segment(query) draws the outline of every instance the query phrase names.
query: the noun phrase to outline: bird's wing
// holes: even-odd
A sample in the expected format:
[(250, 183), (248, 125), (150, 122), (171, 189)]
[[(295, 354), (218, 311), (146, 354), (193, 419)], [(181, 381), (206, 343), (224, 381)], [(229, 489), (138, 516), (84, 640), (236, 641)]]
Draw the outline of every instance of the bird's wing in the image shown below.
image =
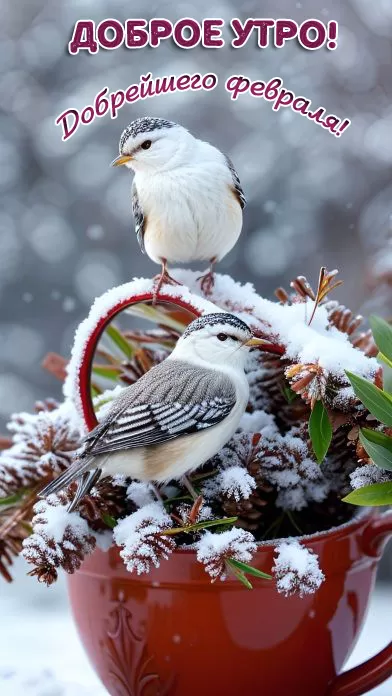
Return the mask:
[(135, 181), (133, 181), (132, 186), (132, 209), (134, 217), (135, 223), (135, 229), (138, 242), (143, 253), (145, 253), (144, 238), (146, 219), (144, 215), (143, 210), (139, 198)]
[(226, 154), (225, 156), (226, 162), (231, 174), (233, 183), (234, 191), (242, 210), (245, 206), (247, 201), (241, 185), (240, 179), (232, 161)]
[(177, 360), (167, 360), (153, 368), (136, 383), (127, 388), (118, 398), (103, 424), (90, 434), (86, 442), (84, 455), (89, 457), (121, 450), (158, 444), (182, 435), (189, 434), (214, 426), (226, 418), (235, 405), (236, 395), (234, 386), (229, 378), (215, 370), (205, 369)]

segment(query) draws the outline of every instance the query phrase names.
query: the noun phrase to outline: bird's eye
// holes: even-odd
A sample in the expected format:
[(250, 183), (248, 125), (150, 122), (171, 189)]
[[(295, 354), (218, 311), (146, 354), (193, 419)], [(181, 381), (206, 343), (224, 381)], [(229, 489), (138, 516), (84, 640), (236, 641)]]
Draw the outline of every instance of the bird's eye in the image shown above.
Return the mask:
[(224, 333), (219, 333), (217, 336), (218, 340), (221, 341), (226, 341), (228, 337), (228, 335)]
[(141, 148), (144, 150), (146, 150), (150, 149), (151, 145), (152, 145), (152, 141), (150, 140), (146, 140), (141, 144)]

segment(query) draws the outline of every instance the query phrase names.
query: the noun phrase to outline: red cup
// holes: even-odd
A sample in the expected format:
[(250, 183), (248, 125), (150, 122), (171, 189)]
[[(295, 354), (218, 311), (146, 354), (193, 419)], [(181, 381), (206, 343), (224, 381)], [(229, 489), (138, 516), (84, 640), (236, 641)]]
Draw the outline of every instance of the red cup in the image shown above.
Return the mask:
[[(107, 553), (97, 550), (68, 581), (71, 604), (80, 635), (92, 663), (111, 696), (230, 696), (263, 694), (270, 696), (359, 696), (388, 678), (392, 672), (392, 643), (365, 663), (343, 674), (339, 674), (358, 637), (374, 583), (378, 561), (387, 538), (392, 534), (392, 514), (381, 515), (378, 510), (368, 510), (348, 525), (304, 538), (301, 543), (317, 553), (326, 579), (314, 595), (287, 598), (277, 593), (274, 582), (254, 579), (254, 591), (248, 591), (235, 578), (213, 584), (192, 551), (178, 550), (166, 561), (147, 575), (135, 576), (126, 571), (118, 549), (114, 547)], [(129, 295), (118, 301), (90, 327), (91, 331), (83, 353), (73, 367), (78, 377), (78, 389), (74, 399), (83, 414), (88, 430), (97, 424), (90, 388), (92, 362), (97, 344), (108, 323), (120, 312), (131, 305), (152, 300), (152, 293), (132, 294), (132, 282)], [(178, 313), (178, 319), (199, 315), (197, 305), (160, 293), (159, 301)], [(272, 568), (275, 543), (260, 547), (251, 564), (266, 572)]]
[[(356, 696), (367, 692), (392, 674), (392, 644), (365, 663), (343, 674), (339, 674), (359, 635), (375, 579), (377, 565), (385, 542), (392, 533), (392, 514), (381, 515), (375, 510), (366, 512), (346, 526), (303, 538), (302, 543), (317, 553), (326, 579), (316, 594), (286, 598), (277, 592), (274, 582), (254, 579), (254, 591), (247, 590), (235, 578), (213, 584), (192, 551), (179, 550), (147, 575), (138, 576), (128, 573), (116, 547), (105, 553), (98, 549), (68, 581), (72, 608), (82, 641), (93, 665), (111, 696), (230, 696), (264, 694), (271, 696)], [(261, 546), (251, 563), (266, 572), (273, 566), (274, 544)]]

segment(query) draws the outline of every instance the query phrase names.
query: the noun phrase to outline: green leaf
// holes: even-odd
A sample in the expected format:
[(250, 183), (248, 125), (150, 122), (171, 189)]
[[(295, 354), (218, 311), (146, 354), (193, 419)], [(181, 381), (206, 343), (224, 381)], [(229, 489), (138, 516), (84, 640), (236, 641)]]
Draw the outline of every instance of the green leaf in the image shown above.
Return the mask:
[(234, 575), (247, 589), (252, 590), (253, 588), (252, 584), (250, 582), (246, 577), (243, 571), (236, 567), (234, 562), (233, 559), (226, 559), (226, 565), (231, 571)]
[(392, 470), (392, 438), (380, 432), (368, 429), (362, 429), (359, 437), (362, 444), (374, 463), (381, 469)]
[(272, 579), (272, 576), (257, 569), (247, 564), (242, 562), (235, 559), (229, 559), (230, 563), (240, 570), (244, 573), (260, 578), (270, 580)]
[(116, 328), (113, 324), (112, 324), (107, 327), (105, 332), (117, 347), (124, 355), (127, 359), (131, 359), (134, 353), (134, 349), (132, 345), (125, 339), (120, 330)]
[(372, 315), (369, 319), (369, 322), (371, 327), (375, 342), (380, 352), (385, 356), (392, 366), (392, 328), (383, 318)]
[(91, 398), (94, 399), (99, 396), (101, 392), (100, 391), (96, 385), (91, 384), (90, 390), (91, 394)]
[(157, 306), (153, 306), (142, 303), (138, 303), (129, 307), (125, 310), (125, 313), (151, 321), (158, 324), (161, 324), (174, 330), (182, 334), (186, 327), (186, 322), (184, 323), (178, 321), (162, 310)]
[(383, 362), (386, 367), (392, 368), (392, 361), (385, 356), (382, 352), (379, 352), (377, 356), (377, 358), (378, 360)]
[(373, 415), (381, 422), (388, 426), (392, 426), (392, 396), (384, 392), (371, 382), (363, 378), (348, 371), (345, 372), (354, 390), (355, 394), (369, 411)]
[(108, 366), (100, 365), (98, 366), (93, 366), (92, 371), (94, 375), (102, 377), (109, 380), (117, 382), (118, 378), (121, 373), (121, 369), (117, 367), (113, 366)]
[(105, 524), (110, 528), (113, 529), (116, 527), (117, 523), (116, 519), (110, 515), (106, 513), (103, 513), (102, 515), (102, 519)]
[(297, 395), (294, 391), (288, 384), (284, 383), (282, 386), (282, 392), (288, 404), (291, 404), (297, 397)]
[(0, 498), (0, 506), (10, 506), (15, 504), (19, 502), (24, 496), (27, 491), (27, 489), (22, 489), (22, 490), (10, 496), (2, 498)]
[(384, 506), (392, 504), (392, 481), (386, 481), (388, 482), (379, 483), (366, 486), (355, 490), (345, 497), (342, 501), (359, 506)]
[(392, 453), (392, 437), (380, 431), (367, 428), (362, 428), (360, 432), (360, 438), (362, 434), (362, 436), (372, 443), (379, 445), (388, 450)]
[(237, 521), (238, 517), (232, 517), (230, 518), (225, 518), (217, 520), (208, 520), (200, 522), (194, 524), (181, 527), (173, 528), (169, 528), (159, 533), (162, 535), (169, 535), (167, 536), (175, 535), (181, 533), (190, 533), (195, 531), (199, 531), (210, 527), (226, 525), (233, 525)]
[(328, 414), (326, 409), (321, 401), (317, 401), (314, 406), (309, 421), (309, 433), (312, 443), (314, 453), (319, 464), (322, 462), (326, 455), (332, 439), (332, 426), (329, 420)]

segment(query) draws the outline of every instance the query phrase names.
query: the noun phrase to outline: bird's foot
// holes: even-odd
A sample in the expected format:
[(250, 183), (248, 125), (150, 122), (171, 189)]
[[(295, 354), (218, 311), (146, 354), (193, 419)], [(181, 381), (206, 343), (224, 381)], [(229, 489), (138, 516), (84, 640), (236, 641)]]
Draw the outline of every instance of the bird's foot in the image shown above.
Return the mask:
[(159, 294), (163, 285), (166, 284), (174, 286), (182, 284), (177, 281), (168, 273), (167, 269), (163, 269), (161, 273), (154, 277), (153, 282), (154, 280), (153, 295), (153, 304), (156, 304)]
[(212, 290), (215, 282), (214, 271), (210, 270), (205, 274), (197, 279), (200, 281), (202, 291), (204, 295), (208, 296), (212, 294)]
[(188, 477), (186, 475), (182, 475), (181, 482), (190, 494), (192, 498), (194, 501), (198, 501), (199, 497), (199, 493), (196, 491)]

